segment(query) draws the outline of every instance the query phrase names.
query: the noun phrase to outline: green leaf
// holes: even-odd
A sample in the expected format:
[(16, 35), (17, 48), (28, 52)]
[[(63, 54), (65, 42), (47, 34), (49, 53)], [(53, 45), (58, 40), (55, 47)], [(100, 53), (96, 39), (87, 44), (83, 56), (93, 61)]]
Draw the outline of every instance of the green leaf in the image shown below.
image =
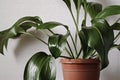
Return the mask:
[(98, 3), (92, 2), (88, 2), (87, 5), (87, 10), (89, 14), (91, 17), (92, 18), (94, 18), (98, 13), (102, 11), (102, 5)]
[(103, 37), (104, 44), (105, 46), (105, 50), (108, 51), (113, 43), (114, 39), (114, 35), (113, 31), (106, 20), (102, 19), (95, 19), (91, 22), (93, 23), (93, 27), (97, 28), (100, 32), (102, 37)]
[(120, 23), (115, 23), (111, 26), (113, 30), (120, 30)]
[(120, 5), (111, 5), (113, 6), (109, 6), (107, 7), (96, 16), (95, 18), (105, 18), (109, 16), (120, 14)]
[(79, 39), (80, 37), (81, 44), (83, 51), (83, 56), (86, 55), (88, 45), (87, 44), (87, 39), (83, 31), (81, 29), (79, 33)]
[[(96, 19), (92, 21), (93, 25), (93, 27), (95, 27), (98, 31), (99, 32), (101, 37), (102, 37), (102, 41), (103, 43), (105, 52), (101, 54), (101, 53), (102, 52), (97, 50), (99, 54), (100, 55), (102, 60), (103, 60), (102, 63), (102, 68), (105, 68), (108, 64), (108, 53), (110, 49), (113, 44), (114, 40), (114, 35), (113, 31), (106, 20), (102, 19)], [(101, 49), (102, 49), (102, 48), (101, 47)]]
[(48, 43), (49, 45), (49, 49), (53, 57), (54, 56), (56, 58), (60, 56), (62, 52), (65, 48), (65, 46), (67, 39), (68, 35), (64, 35), (56, 34), (54, 35), (49, 37)]
[(68, 31), (68, 26), (58, 22), (47, 22), (45, 23), (44, 23), (38, 26), (37, 29), (50, 29), (54, 28), (58, 26), (64, 26)]
[(4, 45), (7, 49), (7, 45), (10, 38), (14, 38), (19, 37), (22, 33), (27, 31), (28, 29), (34, 26), (36, 29), (41, 23), (42, 25), (42, 22), (40, 18), (35, 16), (36, 17), (34, 17), (26, 16), (28, 17), (24, 17), (20, 19), (10, 28), (6, 30), (0, 32), (0, 53), (4, 54), (3, 47), (4, 49)]
[(4, 53), (3, 49), (5, 44), (8, 45), (6, 44), (7, 40), (5, 37), (4, 37), (9, 30), (10, 29), (2, 31), (0, 33), (0, 53), (4, 54)]
[(108, 58), (108, 52), (113, 44), (114, 38), (113, 30), (111, 29), (107, 22), (108, 21), (106, 21), (103, 19), (95, 19), (97, 20), (93, 20), (92, 23), (93, 23), (92, 27), (86, 28), (85, 26), (83, 29), (84, 33), (87, 38), (88, 42), (87, 42), (89, 47), (90, 47), (96, 50), (98, 53), (101, 59), (102, 67), (103, 70), (109, 63)]
[(108, 65), (108, 60), (105, 52), (104, 43), (102, 38), (101, 35), (96, 28), (92, 27), (93, 28), (83, 28), (83, 30), (88, 39), (88, 43), (87, 41), (89, 47), (94, 48), (92, 49), (97, 49), (95, 50), (99, 53), (101, 60), (101, 61), (103, 64), (102, 65), (102, 69)]
[(81, 46), (83, 50), (83, 57), (84, 59), (88, 59), (90, 56), (91, 54), (92, 56), (92, 52), (95, 50), (91, 48), (90, 48), (87, 43), (87, 41), (88, 41), (86, 36), (83, 30), (80, 30), (79, 35), (80, 40), (81, 42)]
[(24, 76), (24, 80), (55, 80), (56, 76), (55, 60), (52, 56), (45, 54), (47, 53), (41, 52), (39, 52), (37, 53), (31, 57), (31, 58), (28, 62), (25, 68)]

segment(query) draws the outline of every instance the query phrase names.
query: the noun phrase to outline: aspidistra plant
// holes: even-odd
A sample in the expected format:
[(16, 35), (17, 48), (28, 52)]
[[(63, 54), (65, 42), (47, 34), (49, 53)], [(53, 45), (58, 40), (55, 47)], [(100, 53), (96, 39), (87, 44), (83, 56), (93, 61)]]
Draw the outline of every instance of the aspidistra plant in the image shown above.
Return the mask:
[[(32, 36), (37, 39), (44, 43), (46, 45), (47, 45), (51, 54), (52, 55), (48, 55), (48, 53), (44, 52), (38, 52), (34, 54), (28, 62), (25, 69), (24, 74), (24, 80), (55, 80), (56, 76), (56, 74), (55, 59), (56, 59), (60, 57), (72, 59), (76, 59), (80, 58), (85, 59), (92, 59), (97, 58), (101, 60), (101, 70), (107, 67), (109, 63), (108, 57), (108, 53), (111, 48), (118, 48), (119, 51), (120, 49), (120, 45), (115, 42), (119, 39), (120, 33), (120, 31), (117, 35), (113, 35), (115, 30), (119, 31), (120, 30), (120, 24), (119, 19), (112, 24), (113, 25), (109, 24), (106, 18), (110, 16), (116, 15), (120, 14), (120, 5), (114, 5), (108, 6), (105, 8), (104, 9), (100, 3), (93, 2), (89, 2), (86, 0), (73, 0), (73, 2), (75, 6), (76, 12), (72, 12), (74, 11), (71, 4), (71, 0), (63, 0), (63, 1), (66, 5), (67, 6), (72, 18), (75, 25), (75, 29), (76, 29), (74, 37), (73, 35), (72, 35), (70, 30), (69, 29), (70, 26), (57, 22), (43, 22), (42, 19), (37, 16), (34, 17), (30, 16), (24, 17), (20, 19), (10, 28), (6, 30), (0, 32), (0, 53), (4, 54), (4, 47), (7, 48), (8, 40), (12, 38), (13, 39), (23, 34), (27, 35)], [(43, 30), (45, 29), (49, 31), (52, 35), (48, 36), (48, 42), (46, 42), (40, 38), (33, 34), (28, 31), (28, 29), (32, 28), (33, 26), (35, 29), (35, 31)], [(54, 28), (59, 26), (63, 26), (66, 30), (66, 34), (59, 34), (52, 31), (53, 27)], [(84, 15), (81, 26), (79, 23), (81, 19), (79, 19), (81, 8), (83, 8), (84, 12)], [(86, 21), (87, 23), (87, 16), (90, 16), (91, 18), (91, 26), (87, 26)], [(68, 37), (70, 37), (69, 39), (71, 39), (74, 49), (74, 51), (72, 48), (69, 42), (68, 43)], [(65, 50), (68, 55), (69, 56), (63, 56), (62, 53)], [(81, 47), (78, 49), (77, 45), (79, 42), (77, 41), (81, 41), (80, 42)], [(76, 17), (74, 14), (72, 13), (76, 13)], [(83, 55), (82, 56), (82, 57), (79, 56)]]

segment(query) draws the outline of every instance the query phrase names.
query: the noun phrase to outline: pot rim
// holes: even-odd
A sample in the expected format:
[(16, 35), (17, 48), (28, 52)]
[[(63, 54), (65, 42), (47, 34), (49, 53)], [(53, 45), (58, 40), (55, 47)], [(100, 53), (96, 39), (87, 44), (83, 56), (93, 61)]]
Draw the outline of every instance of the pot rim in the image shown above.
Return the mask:
[(80, 64), (84, 63), (82, 64), (87, 63), (89, 63), (93, 64), (91, 63), (96, 64), (100, 63), (100, 60), (98, 59), (64, 59), (66, 58), (62, 59), (59, 61), (63, 64), (71, 64), (69, 63), (73, 64), (76, 63), (74, 64), (79, 63), (79, 64), (82, 63)]

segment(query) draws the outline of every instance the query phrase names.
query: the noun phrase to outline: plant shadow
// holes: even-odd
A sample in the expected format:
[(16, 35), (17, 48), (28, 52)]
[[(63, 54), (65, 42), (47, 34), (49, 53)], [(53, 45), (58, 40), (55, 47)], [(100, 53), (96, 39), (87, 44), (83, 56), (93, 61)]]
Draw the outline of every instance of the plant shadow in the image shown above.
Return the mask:
[[(24, 60), (28, 60), (31, 56), (32, 55), (38, 52), (46, 49), (46, 45), (45, 45), (40, 41), (39, 40), (34, 38), (34, 37), (27, 35), (21, 35), (20, 38), (19, 42), (18, 42), (16, 47), (15, 48), (14, 52), (15, 54), (14, 55), (17, 61), (22, 62), (24, 62)], [(32, 31), (28, 31), (32, 34), (33, 34), (42, 39), (45, 40), (47, 39), (43, 33), (39, 31), (40, 32), (35, 32), (33, 29)]]

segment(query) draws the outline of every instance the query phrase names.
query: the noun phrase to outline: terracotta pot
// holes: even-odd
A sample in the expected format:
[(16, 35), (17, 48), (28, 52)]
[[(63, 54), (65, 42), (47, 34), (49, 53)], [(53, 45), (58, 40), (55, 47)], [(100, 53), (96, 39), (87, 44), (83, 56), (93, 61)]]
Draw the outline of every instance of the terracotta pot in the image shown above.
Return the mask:
[(64, 80), (99, 80), (100, 70), (100, 61), (96, 59), (95, 60), (91, 59), (61, 59), (62, 66), (63, 70), (63, 74)]

